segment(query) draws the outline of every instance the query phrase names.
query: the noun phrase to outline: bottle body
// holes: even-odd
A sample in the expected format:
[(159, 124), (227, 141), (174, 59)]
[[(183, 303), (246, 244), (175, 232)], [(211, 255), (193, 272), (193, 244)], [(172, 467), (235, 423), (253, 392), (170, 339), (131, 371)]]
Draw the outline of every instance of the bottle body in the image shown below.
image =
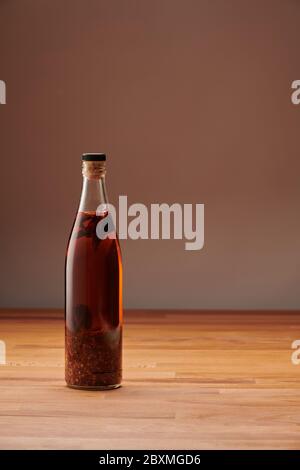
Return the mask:
[(122, 366), (122, 268), (120, 248), (117, 237), (98, 238), (96, 225), (108, 215), (104, 213), (97, 213), (96, 208), (91, 206), (106, 203), (103, 190), (104, 181), (96, 178), (91, 180), (87, 179), (84, 183), (80, 206), (74, 224), (67, 249), (65, 279), (65, 341), (66, 377), (67, 385), (77, 388), (96, 389), (106, 389), (118, 387), (121, 382)]

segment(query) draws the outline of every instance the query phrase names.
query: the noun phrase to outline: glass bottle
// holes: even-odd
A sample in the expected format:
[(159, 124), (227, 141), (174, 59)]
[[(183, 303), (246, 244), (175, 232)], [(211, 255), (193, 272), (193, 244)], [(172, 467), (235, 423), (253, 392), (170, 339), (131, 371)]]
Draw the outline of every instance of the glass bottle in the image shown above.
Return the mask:
[(122, 269), (120, 248), (116, 234), (112, 237), (98, 238), (96, 230), (98, 225), (108, 213), (105, 209), (108, 205), (105, 183), (105, 174), (106, 156), (102, 154), (83, 154), (82, 161), (83, 187), (78, 212), (74, 222), (67, 249), (65, 272), (65, 351), (66, 367), (65, 374), (67, 385), (74, 388), (91, 389), (112, 389), (120, 386), (122, 373)]

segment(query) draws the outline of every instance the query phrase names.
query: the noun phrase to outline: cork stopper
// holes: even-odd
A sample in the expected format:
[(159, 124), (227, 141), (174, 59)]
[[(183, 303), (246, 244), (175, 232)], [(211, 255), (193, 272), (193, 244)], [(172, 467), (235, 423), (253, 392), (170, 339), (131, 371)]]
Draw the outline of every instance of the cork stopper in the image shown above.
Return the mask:
[(104, 161), (83, 161), (82, 164), (82, 175), (87, 178), (90, 179), (100, 179), (100, 178), (105, 176), (106, 170), (106, 165)]
[(82, 173), (84, 177), (91, 179), (98, 179), (105, 176), (106, 170), (106, 155), (102, 153), (86, 153), (82, 155)]

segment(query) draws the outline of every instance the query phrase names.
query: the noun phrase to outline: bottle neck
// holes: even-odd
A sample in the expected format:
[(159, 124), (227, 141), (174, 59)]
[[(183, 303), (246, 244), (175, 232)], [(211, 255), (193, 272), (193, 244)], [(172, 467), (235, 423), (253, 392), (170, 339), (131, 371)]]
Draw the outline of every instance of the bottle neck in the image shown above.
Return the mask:
[(79, 212), (96, 212), (100, 205), (106, 206), (108, 203), (105, 180), (105, 165), (101, 162), (83, 162), (82, 169), (83, 179), (83, 183), (81, 197), (79, 207)]

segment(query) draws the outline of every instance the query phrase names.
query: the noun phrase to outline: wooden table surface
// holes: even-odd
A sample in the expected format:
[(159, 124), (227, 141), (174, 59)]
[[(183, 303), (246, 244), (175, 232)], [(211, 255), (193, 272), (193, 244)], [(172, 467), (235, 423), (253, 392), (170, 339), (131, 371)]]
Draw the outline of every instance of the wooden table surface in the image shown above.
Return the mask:
[(230, 313), (220, 312), (130, 311), (125, 314), (124, 375), (123, 387), (117, 390), (102, 392), (72, 390), (66, 387), (64, 381), (64, 336), (62, 311), (1, 311), (0, 316), (0, 339), (6, 342), (7, 364), (0, 367), (0, 449), (7, 449), (249, 449), (300, 449), (300, 367), (291, 363), (291, 343), (300, 337), (300, 314), (284, 312), (263, 313), (239, 312)]

